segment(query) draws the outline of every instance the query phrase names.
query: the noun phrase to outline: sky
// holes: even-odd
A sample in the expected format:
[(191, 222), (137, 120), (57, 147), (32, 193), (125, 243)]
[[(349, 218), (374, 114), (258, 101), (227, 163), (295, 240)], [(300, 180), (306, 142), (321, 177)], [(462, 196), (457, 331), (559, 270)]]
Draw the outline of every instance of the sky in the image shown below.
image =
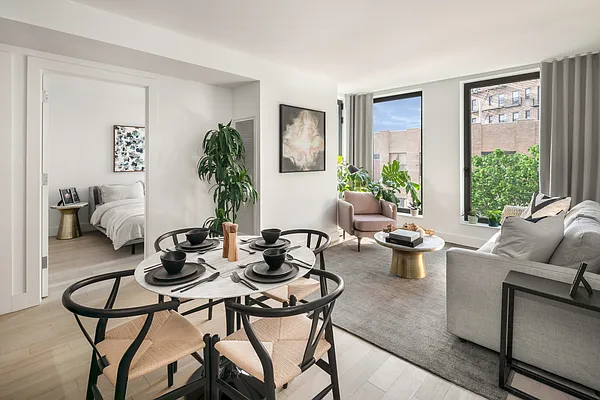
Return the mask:
[(421, 97), (412, 97), (410, 98), (377, 103), (374, 103), (373, 118), (374, 132), (378, 132), (382, 130), (404, 130), (410, 128), (421, 128)]

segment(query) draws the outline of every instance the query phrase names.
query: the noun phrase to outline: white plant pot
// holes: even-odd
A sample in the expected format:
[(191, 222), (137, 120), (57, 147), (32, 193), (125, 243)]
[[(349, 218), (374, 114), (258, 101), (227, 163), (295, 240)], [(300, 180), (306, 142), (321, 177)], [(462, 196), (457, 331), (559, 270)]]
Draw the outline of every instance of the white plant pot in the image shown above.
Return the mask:
[(415, 209), (411, 209), (410, 212), (411, 216), (415, 217), (419, 215), (419, 210)]
[(477, 224), (478, 222), (478, 217), (476, 216), (468, 216), (468, 222), (471, 224)]

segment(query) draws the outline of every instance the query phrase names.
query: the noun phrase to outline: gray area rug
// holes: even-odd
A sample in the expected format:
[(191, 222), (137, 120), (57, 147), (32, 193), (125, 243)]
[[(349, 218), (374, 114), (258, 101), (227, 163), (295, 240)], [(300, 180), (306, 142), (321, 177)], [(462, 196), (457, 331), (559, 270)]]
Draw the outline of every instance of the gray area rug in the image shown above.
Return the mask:
[(390, 273), (391, 250), (383, 247), (367, 239), (363, 239), (360, 254), (356, 248), (356, 240), (350, 240), (330, 248), (325, 253), (326, 269), (342, 276), (347, 287), (336, 303), (333, 319), (335, 325), (367, 341), (449, 381), (487, 398), (504, 400), (507, 394), (497, 386), (499, 361), (497, 353), (474, 344), (461, 341), (446, 331), (446, 269), (445, 254), (448, 248), (460, 246), (448, 245), (442, 251), (424, 254), (428, 276), (421, 280), (402, 279)]

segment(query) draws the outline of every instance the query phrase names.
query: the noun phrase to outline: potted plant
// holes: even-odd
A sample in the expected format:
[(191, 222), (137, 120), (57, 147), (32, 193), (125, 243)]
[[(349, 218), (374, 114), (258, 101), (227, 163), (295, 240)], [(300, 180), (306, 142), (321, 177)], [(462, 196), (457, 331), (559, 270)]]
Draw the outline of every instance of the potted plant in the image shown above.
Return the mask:
[(199, 160), (197, 166), (197, 172), (200, 179), (213, 184), (209, 190), (213, 192), (213, 197), (215, 204), (215, 215), (208, 218), (204, 223), (204, 227), (209, 227), (214, 232), (221, 232), (223, 222), (236, 222), (239, 211), (242, 205), (250, 203), (254, 204), (258, 198), (258, 193), (252, 183), (250, 175), (244, 164), (245, 150), (241, 136), (238, 131), (231, 127), (231, 121), (226, 125), (218, 123), (218, 129), (209, 131), (205, 134), (203, 142), (204, 155)]
[(474, 210), (470, 210), (470, 211), (464, 214), (463, 215), (463, 216), (466, 215), (468, 220), (468, 223), (471, 224), (476, 224), (478, 223), (479, 215), (478, 211)]
[(497, 210), (489, 210), (485, 213), (488, 219), (488, 225), (491, 227), (498, 227), (500, 223), (502, 214), (501, 211)]
[(421, 209), (421, 204), (420, 200), (416, 199), (413, 199), (413, 200), (409, 205), (411, 216), (415, 217), (418, 216)]

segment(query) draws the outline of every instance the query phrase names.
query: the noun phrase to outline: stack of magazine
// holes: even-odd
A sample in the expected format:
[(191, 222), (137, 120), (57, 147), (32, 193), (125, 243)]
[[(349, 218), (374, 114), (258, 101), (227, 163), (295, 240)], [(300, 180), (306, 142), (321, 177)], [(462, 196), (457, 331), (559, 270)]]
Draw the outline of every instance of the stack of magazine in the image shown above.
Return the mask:
[(389, 243), (399, 245), (410, 247), (415, 247), (423, 243), (423, 238), (421, 238), (419, 233), (417, 232), (402, 229), (398, 229), (389, 233), (385, 240)]

